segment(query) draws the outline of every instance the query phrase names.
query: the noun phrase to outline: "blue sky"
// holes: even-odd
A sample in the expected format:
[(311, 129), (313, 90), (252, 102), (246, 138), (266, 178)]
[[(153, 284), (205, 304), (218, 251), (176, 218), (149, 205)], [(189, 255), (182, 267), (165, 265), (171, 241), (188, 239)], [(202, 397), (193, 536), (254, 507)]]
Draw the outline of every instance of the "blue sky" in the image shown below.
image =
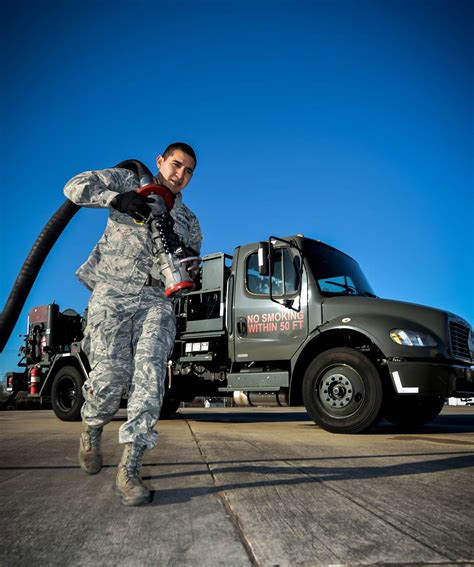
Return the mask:
[[(3, 305), (27, 253), (45, 223), (64, 200), (62, 189), (68, 179), (80, 171), (109, 167), (126, 158), (137, 158), (153, 168), (156, 155), (171, 141), (182, 140), (195, 146), (199, 159), (195, 177), (184, 193), (185, 202), (199, 215), (205, 237), (202, 252), (232, 251), (235, 245), (299, 232), (337, 247), (357, 258), (378, 296), (424, 304), (452, 311), (474, 323), (473, 286), (473, 38), (474, 4), (470, 1), (364, 0), (243, 2), (89, 1), (84, 2), (7, 0), (3, 3), (1, 120), (2, 196), (0, 237), (2, 273), (0, 299)], [(25, 332), (28, 309), (52, 301), (82, 311), (89, 294), (76, 280), (73, 272), (87, 256), (105, 226), (106, 211), (83, 209), (72, 220), (45, 263), (0, 362), (0, 374), (15, 367), (20, 334)]]

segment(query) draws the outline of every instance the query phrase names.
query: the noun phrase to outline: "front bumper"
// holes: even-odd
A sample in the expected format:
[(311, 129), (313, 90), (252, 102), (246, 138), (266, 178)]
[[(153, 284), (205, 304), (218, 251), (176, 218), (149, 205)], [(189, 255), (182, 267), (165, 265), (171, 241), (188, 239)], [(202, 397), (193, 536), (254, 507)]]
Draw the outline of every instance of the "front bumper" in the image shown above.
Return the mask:
[(432, 363), (423, 361), (414, 361), (406, 360), (402, 361), (388, 360), (387, 364), (394, 389), (397, 394), (414, 394), (442, 396), (446, 397), (467, 394), (474, 394), (474, 366), (451, 364)]

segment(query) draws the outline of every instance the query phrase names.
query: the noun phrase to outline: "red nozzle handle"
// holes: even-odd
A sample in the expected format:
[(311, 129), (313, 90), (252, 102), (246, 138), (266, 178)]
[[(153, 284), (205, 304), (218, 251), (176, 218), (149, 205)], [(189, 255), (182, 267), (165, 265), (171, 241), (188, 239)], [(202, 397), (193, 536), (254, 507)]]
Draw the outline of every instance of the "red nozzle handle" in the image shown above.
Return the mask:
[(184, 281), (177, 283), (170, 286), (165, 290), (165, 296), (170, 297), (183, 290), (186, 290), (191, 291), (195, 289), (195, 283), (191, 281)]
[(150, 184), (145, 185), (136, 190), (141, 195), (146, 197), (151, 194), (155, 194), (162, 197), (169, 212), (173, 208), (175, 197), (171, 190), (166, 187), (162, 185)]

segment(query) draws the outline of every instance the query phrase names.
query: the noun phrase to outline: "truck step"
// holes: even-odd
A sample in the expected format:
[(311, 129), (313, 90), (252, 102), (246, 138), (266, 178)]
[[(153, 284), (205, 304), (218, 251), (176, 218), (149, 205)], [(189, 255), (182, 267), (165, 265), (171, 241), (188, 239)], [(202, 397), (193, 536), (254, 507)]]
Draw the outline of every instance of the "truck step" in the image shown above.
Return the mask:
[(289, 387), (289, 371), (271, 371), (269, 372), (251, 372), (231, 373), (227, 374), (227, 391), (238, 390), (255, 390), (253, 391), (263, 390), (272, 391), (277, 390), (282, 387)]

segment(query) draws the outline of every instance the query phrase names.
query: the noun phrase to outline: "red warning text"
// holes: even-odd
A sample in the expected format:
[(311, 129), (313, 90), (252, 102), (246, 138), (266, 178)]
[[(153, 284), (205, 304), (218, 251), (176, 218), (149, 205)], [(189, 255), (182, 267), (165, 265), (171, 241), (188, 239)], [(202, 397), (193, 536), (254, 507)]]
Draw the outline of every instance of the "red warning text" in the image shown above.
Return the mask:
[(284, 312), (274, 312), (259, 314), (251, 314), (247, 315), (247, 331), (249, 334), (256, 333), (264, 333), (287, 332), (302, 330), (304, 327), (304, 312), (286, 311)]

